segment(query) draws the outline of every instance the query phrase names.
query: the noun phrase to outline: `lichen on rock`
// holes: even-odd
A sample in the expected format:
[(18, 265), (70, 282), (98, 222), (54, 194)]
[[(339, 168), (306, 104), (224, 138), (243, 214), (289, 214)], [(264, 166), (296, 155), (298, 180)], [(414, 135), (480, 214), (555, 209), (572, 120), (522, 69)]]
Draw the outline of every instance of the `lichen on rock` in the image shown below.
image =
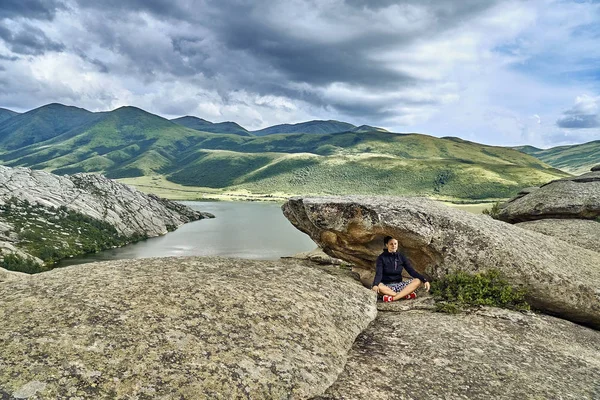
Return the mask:
[(491, 308), (486, 308), (470, 314), (451, 315), (419, 310), (397, 313), (383, 312), (357, 339), (351, 350), (346, 367), (335, 384), (314, 400), (353, 399), (413, 400), (428, 399), (559, 399), (563, 398), (596, 399), (600, 394), (600, 332), (552, 317)]
[(88, 399), (147, 398), (305, 398), (320, 394), (333, 383), (344, 366), (348, 350), (357, 336), (376, 316), (375, 294), (345, 275), (329, 274), (296, 260), (260, 261), (236, 259), (187, 257), (112, 261), (63, 268), (0, 283), (0, 389), (12, 396), (35, 382), (37, 391), (30, 399), (51, 399), (75, 397)]

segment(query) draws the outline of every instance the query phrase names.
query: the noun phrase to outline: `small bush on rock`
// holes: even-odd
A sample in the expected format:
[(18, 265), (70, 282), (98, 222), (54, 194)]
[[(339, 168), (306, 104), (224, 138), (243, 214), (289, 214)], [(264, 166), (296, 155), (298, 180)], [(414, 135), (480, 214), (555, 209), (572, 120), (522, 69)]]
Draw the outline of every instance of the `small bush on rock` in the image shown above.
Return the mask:
[(529, 310), (530, 306), (525, 300), (526, 292), (525, 288), (517, 288), (510, 285), (496, 269), (480, 273), (470, 274), (460, 271), (445, 276), (441, 279), (432, 283), (431, 291), (437, 302), (437, 310), (441, 312), (456, 313), (466, 308), (477, 306), (491, 306), (517, 310)]
[(482, 211), (483, 214), (488, 215), (494, 219), (498, 219), (498, 218), (500, 211), (500, 202), (497, 202), (492, 205), (491, 209), (487, 209), (487, 208)]

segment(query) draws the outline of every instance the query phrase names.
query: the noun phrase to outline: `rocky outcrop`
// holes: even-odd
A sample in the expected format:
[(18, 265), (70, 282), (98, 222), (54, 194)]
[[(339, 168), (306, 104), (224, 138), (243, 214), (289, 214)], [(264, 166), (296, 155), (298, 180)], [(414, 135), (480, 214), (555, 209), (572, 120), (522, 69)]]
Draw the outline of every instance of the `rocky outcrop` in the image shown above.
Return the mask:
[(600, 243), (598, 239), (600, 235), (600, 195), (600, 171), (593, 167), (591, 172), (576, 177), (566, 178), (550, 182), (537, 190), (522, 190), (516, 197), (501, 205), (498, 219), (515, 224), (520, 227), (555, 237), (572, 244), (595, 251), (600, 253)]
[[(82, 219), (68, 214), (73, 213), (94, 219), (82, 221), (83, 226), (95, 225), (95, 221), (101, 221), (100, 226), (92, 226), (92, 231), (100, 230), (104, 232), (104, 242), (109, 243), (111, 236), (120, 236), (118, 243), (107, 246), (119, 245), (136, 239), (161, 235), (187, 222), (213, 216), (209, 214), (198, 212), (180, 204), (152, 195), (147, 195), (131, 187), (94, 174), (82, 174), (59, 176), (45, 172), (23, 168), (11, 168), (0, 166), (0, 249), (4, 254), (13, 253), (27, 256), (27, 251), (17, 249), (22, 241), (22, 233), (27, 231), (29, 235), (29, 242), (57, 240), (56, 235), (70, 239), (74, 242), (65, 244), (69, 250), (61, 249), (62, 243), (48, 245), (50, 250), (44, 252), (49, 254), (56, 249), (56, 253), (72, 255), (86, 252), (85, 248), (89, 247), (88, 251), (98, 251), (103, 246), (87, 243), (74, 237), (85, 238), (86, 234), (93, 234), (81, 229), (77, 220), (69, 226), (62, 226), (67, 221)], [(18, 225), (20, 234), (16, 233)], [(52, 254), (53, 258), (60, 257)]]
[(310, 267), (309, 263), (294, 260), (270, 261), (190, 257), (112, 261), (64, 268), (0, 283), (0, 398), (56, 399), (61, 398), (99, 399), (130, 398), (192, 399), (201, 396), (208, 398), (249, 398), (253, 399), (306, 398), (323, 393), (343, 369), (349, 349), (357, 336), (376, 317), (375, 294), (350, 278)]
[(316, 399), (391, 399), (482, 399), (600, 399), (600, 332), (548, 316), (520, 313), (497, 309), (484, 309), (472, 314), (449, 315), (424, 311), (411, 311), (400, 313), (381, 312), (370, 326), (360, 335), (352, 348), (344, 371), (334, 385)]
[(510, 200), (503, 205), (499, 214), (499, 219), (507, 222), (514, 223), (548, 218), (557, 219), (573, 218), (578, 219), (594, 219), (600, 216), (600, 171), (593, 171), (580, 176), (562, 179), (553, 181), (528, 194)]
[(540, 220), (524, 222), (515, 224), (515, 226), (558, 238), (564, 241), (593, 251), (600, 252), (600, 222), (593, 220), (569, 219), (543, 219)]
[[(415, 198), (349, 196), (321, 198), (292, 198), (282, 206), (283, 212), (293, 225), (310, 236), (327, 253), (334, 257), (343, 259), (368, 271), (373, 271), (376, 256), (381, 253), (383, 236), (390, 235), (398, 239), (400, 246), (418, 270), (432, 277), (440, 277), (449, 272), (460, 270), (470, 272), (499, 269), (512, 284), (523, 285), (530, 291), (527, 298), (533, 307), (600, 330), (600, 254), (539, 233), (530, 231), (480, 215), (460, 211), (431, 200)], [(362, 273), (364, 284), (370, 284), (373, 276)]]
[(134, 188), (95, 174), (80, 174), (60, 176), (46, 172), (24, 168), (11, 168), (0, 166), (0, 201), (4, 202), (12, 197), (47, 207), (58, 208), (62, 206), (93, 218), (110, 223), (121, 235), (130, 236), (136, 233), (151, 237), (161, 235), (167, 232), (169, 227), (175, 227), (190, 221), (202, 218), (203, 214), (164, 199), (158, 200), (156, 196), (149, 196)]
[(596, 172), (596, 171), (600, 171), (600, 164), (598, 165), (597, 165), (591, 168), (591, 171)]

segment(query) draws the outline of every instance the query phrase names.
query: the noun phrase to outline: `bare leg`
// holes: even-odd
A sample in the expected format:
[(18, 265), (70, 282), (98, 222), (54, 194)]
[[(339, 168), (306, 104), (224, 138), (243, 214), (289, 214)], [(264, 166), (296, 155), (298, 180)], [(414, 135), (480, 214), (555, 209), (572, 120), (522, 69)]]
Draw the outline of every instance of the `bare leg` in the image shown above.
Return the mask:
[(413, 292), (422, 284), (421, 280), (417, 278), (415, 278), (403, 289), (399, 292), (394, 294), (394, 301), (404, 298), (404, 297)]
[(379, 293), (383, 295), (389, 295), (393, 296), (397, 294), (396, 293), (394, 290), (382, 283), (381, 282), (378, 286), (379, 290)]

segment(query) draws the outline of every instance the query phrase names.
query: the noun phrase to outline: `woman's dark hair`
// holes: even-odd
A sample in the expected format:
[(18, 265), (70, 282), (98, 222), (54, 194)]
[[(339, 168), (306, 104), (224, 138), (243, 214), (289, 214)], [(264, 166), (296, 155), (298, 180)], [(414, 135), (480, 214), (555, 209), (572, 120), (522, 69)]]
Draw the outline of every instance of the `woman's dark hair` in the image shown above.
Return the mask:
[(391, 236), (385, 236), (384, 239), (384, 245), (387, 245), (388, 242), (394, 238)]

